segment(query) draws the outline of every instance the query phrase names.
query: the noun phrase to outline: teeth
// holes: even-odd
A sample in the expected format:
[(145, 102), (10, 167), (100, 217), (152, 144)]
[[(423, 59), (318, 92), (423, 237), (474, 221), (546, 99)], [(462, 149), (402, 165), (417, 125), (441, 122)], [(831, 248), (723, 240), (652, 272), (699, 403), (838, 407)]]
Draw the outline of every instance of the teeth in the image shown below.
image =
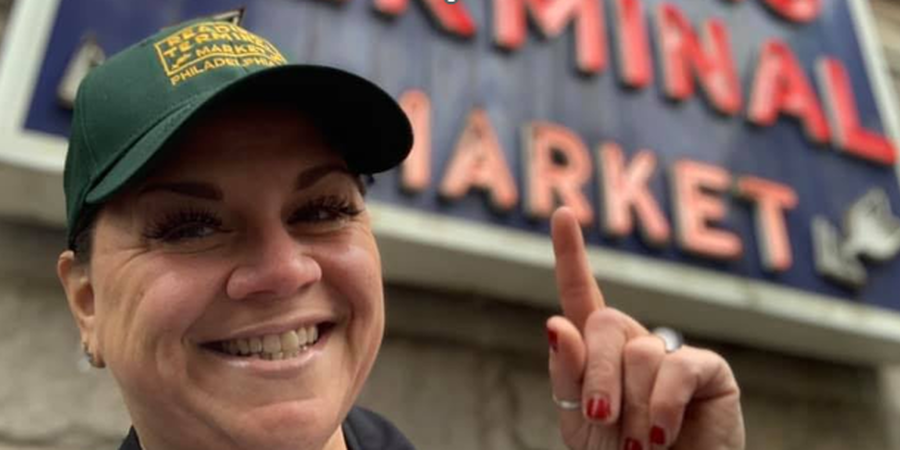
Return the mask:
[(237, 339), (221, 342), (220, 346), (223, 352), (235, 356), (257, 357), (267, 360), (278, 360), (296, 357), (314, 345), (318, 339), (318, 331), (316, 326), (308, 326), (278, 334), (273, 334), (243, 339)]
[(262, 352), (263, 347), (262, 344), (262, 340), (258, 337), (254, 337), (247, 340), (249, 341), (250, 353), (256, 354)]
[(273, 353), (281, 351), (281, 341), (280, 336), (276, 335), (265, 335), (263, 339), (263, 350), (268, 353)]
[(284, 351), (292, 351), (297, 349), (301, 346), (297, 333), (293, 331), (289, 331), (284, 333), (280, 337), (281, 349)]
[(301, 328), (296, 331), (296, 335), (298, 336), (298, 346), (301, 346), (306, 345), (307, 341), (308, 341), (306, 328)]

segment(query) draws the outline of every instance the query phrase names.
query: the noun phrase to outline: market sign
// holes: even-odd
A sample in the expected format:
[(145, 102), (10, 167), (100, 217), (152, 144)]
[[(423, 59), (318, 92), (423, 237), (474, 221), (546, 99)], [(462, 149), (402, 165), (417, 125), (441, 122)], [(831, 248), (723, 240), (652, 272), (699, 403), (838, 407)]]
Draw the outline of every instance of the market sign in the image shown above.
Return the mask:
[[(863, 312), (900, 310), (900, 218), (900, 186), (896, 175), (897, 153), (892, 126), (893, 97), (884, 80), (871, 30), (867, 5), (861, 0), (290, 0), (179, 0), (120, 2), (109, 0), (43, 0), (19, 16), (43, 17), (47, 29), (18, 33), (46, 41), (46, 51), (36, 56), (27, 94), (17, 93), (21, 108), (7, 124), (39, 152), (64, 148), (76, 85), (90, 68), (137, 39), (180, 21), (246, 5), (246, 11), (228, 17), (271, 39), (290, 60), (342, 67), (375, 80), (398, 99), (414, 125), (417, 143), (401, 169), (377, 177), (369, 195), (394, 222), (384, 224), (384, 234), (434, 246), (467, 247), (469, 256), (485, 252), (489, 258), (527, 260), (521, 243), (546, 242), (549, 215), (560, 203), (574, 208), (597, 260), (611, 262), (596, 269), (601, 278), (663, 292), (698, 290), (692, 283), (729, 286), (727, 290), (772, 291), (780, 309), (798, 298), (812, 298), (786, 317), (835, 329), (839, 320), (820, 313), (835, 306)], [(212, 46), (214, 31), (190, 27), (165, 44), (166, 58), (188, 57), (191, 68), (170, 73), (172, 86), (222, 64), (238, 64), (253, 53), (244, 43)], [(11, 86), (9, 61), (0, 70), (0, 86)], [(697, 295), (721, 303), (728, 292), (705, 292)], [(514, 287), (486, 289), (490, 293), (518, 295)], [(426, 258), (412, 248), (403, 247), (406, 259)], [(499, 245), (490, 236), (516, 236)], [(428, 271), (417, 278), (440, 278)]]

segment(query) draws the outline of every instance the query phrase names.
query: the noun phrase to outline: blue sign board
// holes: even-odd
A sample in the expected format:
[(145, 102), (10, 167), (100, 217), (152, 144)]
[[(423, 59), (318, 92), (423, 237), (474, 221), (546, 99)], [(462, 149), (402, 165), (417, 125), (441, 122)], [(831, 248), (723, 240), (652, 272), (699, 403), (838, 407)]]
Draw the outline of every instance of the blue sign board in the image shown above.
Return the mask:
[[(538, 234), (548, 233), (548, 221), (529, 216), (521, 203), (508, 212), (497, 212), (477, 190), (451, 202), (438, 194), (438, 188), (472, 110), (485, 110), (522, 198), (527, 196), (526, 167), (522, 127), (535, 121), (553, 122), (573, 131), (590, 149), (596, 173), (596, 146), (615, 141), (629, 158), (645, 148), (657, 156), (657, 169), (647, 186), (672, 224), (679, 213), (670, 189), (672, 174), (666, 170), (678, 161), (689, 160), (723, 168), (734, 177), (754, 176), (786, 185), (796, 192), (797, 206), (783, 212), (793, 258), (787, 270), (773, 272), (765, 269), (752, 204), (723, 192), (721, 199), (728, 207), (727, 217), (713, 225), (739, 236), (744, 254), (727, 262), (703, 257), (682, 250), (674, 238), (666, 245), (648, 245), (637, 231), (625, 237), (611, 238), (595, 223), (585, 229), (589, 244), (790, 287), (868, 305), (899, 309), (900, 261), (892, 256), (875, 261), (863, 256), (857, 259), (868, 276), (853, 288), (827, 277), (817, 265), (813, 222), (818, 217), (833, 225), (839, 239), (849, 232), (844, 220), (853, 205), (875, 188), (888, 199), (880, 205), (900, 212), (900, 188), (893, 166), (874, 163), (808, 139), (801, 121), (783, 114), (772, 126), (756, 126), (746, 118), (764, 43), (773, 38), (789, 45), (813, 86), (818, 60), (825, 56), (841, 61), (849, 79), (860, 127), (879, 135), (886, 135), (850, 6), (846, 1), (822, 1), (818, 17), (806, 23), (794, 23), (781, 17), (763, 1), (669, 0), (696, 26), (716, 17), (730, 33), (730, 44), (745, 106), (736, 116), (718, 113), (700, 93), (681, 102), (665, 98), (659, 66), (660, 38), (653, 30), (659, 19), (649, 20), (647, 36), (656, 52), (654, 82), (643, 88), (625, 88), (617, 70), (614, 1), (600, 0), (608, 23), (604, 33), (610, 49), (606, 68), (595, 73), (579, 72), (577, 27), (569, 24), (559, 37), (546, 37), (533, 21), (523, 44), (512, 50), (500, 49), (495, 41), (492, 0), (458, 1), (477, 28), (469, 38), (455, 35), (429, 13), (428, 1), (411, 0), (405, 12), (394, 16), (376, 11), (373, 0), (175, 0), (133, 1), (111, 0), (61, 0), (25, 123), (26, 129), (67, 137), (71, 112), (60, 104), (57, 91), (70, 60), (88, 35), (109, 55), (162, 28), (188, 19), (246, 6), (243, 26), (270, 39), (290, 58), (300, 62), (338, 66), (366, 76), (397, 97), (416, 88), (431, 98), (431, 179), (425, 190), (413, 194), (402, 188), (399, 171), (378, 176), (370, 194), (379, 201)], [(595, 175), (582, 190), (597, 214), (601, 214), (600, 180)], [(662, 5), (662, 0), (643, 0), (647, 18)]]

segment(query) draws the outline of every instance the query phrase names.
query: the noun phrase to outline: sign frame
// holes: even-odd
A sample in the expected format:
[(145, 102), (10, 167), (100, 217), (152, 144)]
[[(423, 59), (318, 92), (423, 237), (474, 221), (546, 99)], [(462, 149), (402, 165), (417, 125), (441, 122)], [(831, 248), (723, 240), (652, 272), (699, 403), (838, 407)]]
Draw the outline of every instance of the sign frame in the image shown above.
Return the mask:
[[(610, 304), (652, 324), (663, 324), (681, 329), (689, 335), (839, 361), (871, 364), (900, 363), (900, 313), (766, 282), (593, 246), (588, 249), (589, 260)], [(457, 219), (374, 201), (370, 206), (384, 265), (385, 281), (465, 292), (548, 309), (557, 307), (550, 239), (520, 231)], [(65, 139), (25, 129), (24, 124), (60, 0), (15, 1), (0, 52), (0, 105), (5, 105), (0, 120), (0, 215), (56, 226), (65, 225), (61, 175), (66, 147)], [(870, 82), (887, 135), (900, 149), (900, 117), (885, 60), (878, 42), (871, 9), (866, 0), (849, 0)], [(900, 163), (894, 168), (900, 180)]]

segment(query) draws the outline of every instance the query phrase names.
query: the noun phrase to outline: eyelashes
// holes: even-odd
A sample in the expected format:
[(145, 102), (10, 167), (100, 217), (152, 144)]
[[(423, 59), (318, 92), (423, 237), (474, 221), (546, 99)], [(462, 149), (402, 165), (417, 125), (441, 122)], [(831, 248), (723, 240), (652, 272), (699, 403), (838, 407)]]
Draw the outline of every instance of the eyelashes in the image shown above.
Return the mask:
[[(224, 223), (219, 214), (209, 209), (198, 207), (191, 207), (165, 213), (155, 220), (150, 222), (142, 234), (145, 239), (167, 243), (178, 243), (184, 241), (201, 239), (218, 233), (230, 231), (225, 228)], [(328, 228), (355, 217), (362, 213), (363, 209), (357, 206), (348, 198), (336, 195), (329, 195), (313, 198), (292, 211), (287, 220), (288, 226), (309, 227), (315, 229)]]
[(152, 222), (142, 234), (145, 239), (169, 242), (175, 242), (190, 237), (202, 237), (206, 232), (222, 230), (222, 220), (217, 214), (207, 209), (193, 207), (166, 213), (160, 218)]
[(293, 212), (288, 220), (289, 223), (312, 222), (333, 221), (355, 217), (362, 213), (362, 209), (356, 206), (347, 198), (335, 195), (329, 195), (316, 198), (305, 204)]

